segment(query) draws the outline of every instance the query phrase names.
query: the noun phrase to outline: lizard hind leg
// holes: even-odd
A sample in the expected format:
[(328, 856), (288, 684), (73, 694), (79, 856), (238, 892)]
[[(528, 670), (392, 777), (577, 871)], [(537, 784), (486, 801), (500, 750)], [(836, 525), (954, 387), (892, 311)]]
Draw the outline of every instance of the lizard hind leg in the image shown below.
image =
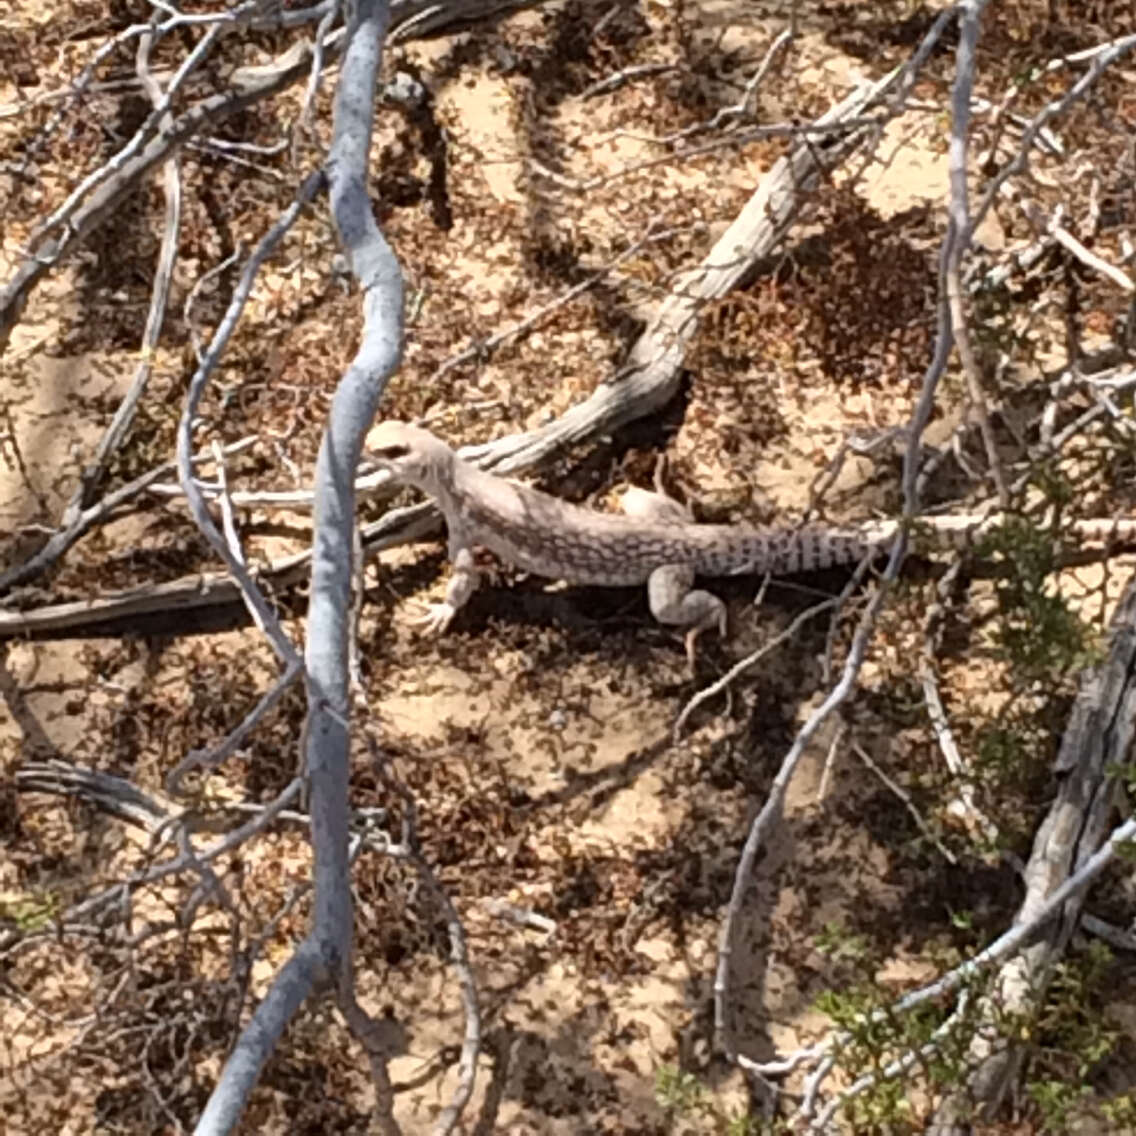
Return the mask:
[(722, 600), (707, 591), (692, 589), (695, 575), (693, 568), (686, 565), (664, 565), (654, 569), (647, 582), (649, 606), (654, 617), (661, 623), (678, 626), (687, 630), (684, 639), (688, 660), (693, 670), (697, 637), (702, 631), (716, 626), (721, 635), (725, 636), (727, 629), (727, 609)]

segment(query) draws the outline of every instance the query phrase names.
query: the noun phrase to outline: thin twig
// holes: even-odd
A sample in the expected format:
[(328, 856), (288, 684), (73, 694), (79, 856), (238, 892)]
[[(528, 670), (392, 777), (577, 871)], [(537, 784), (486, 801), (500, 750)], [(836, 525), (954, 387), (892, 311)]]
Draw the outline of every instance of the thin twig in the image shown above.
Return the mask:
[(340, 0), (331, 0), (317, 27), (314, 40), (310, 73), (292, 141), (292, 158), (294, 166), (299, 164), (298, 151), (300, 132), (309, 132), (311, 128), (311, 120), (324, 71), (324, 43), (339, 13)]
[(601, 282), (626, 260), (636, 255), (648, 245), (665, 242), (675, 235), (676, 229), (659, 227), (652, 223), (643, 236), (604, 265), (554, 299), (536, 309), (521, 320), (483, 340), (479, 340), (443, 361), (430, 376), (429, 382), (435, 382), (454, 368), (468, 361), (487, 358), (501, 345), (527, 332), (547, 317)]
[(862, 761), (905, 806), (919, 830), (928, 841), (932, 843), (948, 862), (953, 865), (957, 864), (957, 858), (932, 831), (916, 807), (909, 793), (891, 778), (870, 756), (860, 743), (854, 740), (852, 744), (852, 749)]
[(627, 66), (593, 83), (580, 94), (579, 98), (586, 99), (615, 90), (626, 84), (640, 79), (673, 72), (678, 69), (675, 64), (659, 63), (649, 63)]
[(291, 205), (259, 242), (247, 262), (231, 301), (203, 359), (191, 379), (177, 433), (178, 476), (194, 521), (223, 561), (236, 582), (245, 605), (273, 647), (285, 670), (279, 679), (228, 737), (211, 751), (190, 753), (167, 778), (168, 791), (176, 792), (186, 772), (198, 765), (211, 770), (237, 749), (259, 721), (276, 705), (292, 682), (303, 670), (303, 661), (243, 561), (232, 550), (210, 516), (202, 494), (193, 476), (189, 456), (197, 410), (210, 376), (235, 329), (262, 263), (268, 258), (324, 181), (321, 171), (307, 177)]
[[(968, 173), (968, 139), (971, 93), (973, 85), (979, 18), (987, 0), (966, 0), (960, 6), (960, 37), (952, 99), (954, 120), (949, 151), (949, 224), (960, 234), (969, 234), (967, 177)], [(977, 362), (972, 349), (966, 318), (961, 266), (968, 242), (960, 240), (951, 244), (946, 267), (947, 292), (952, 324), (952, 333), (965, 374), (971, 405), (978, 420), (989, 469), (1002, 509), (1009, 508), (1009, 496)]]
[(202, 339), (194, 318), (193, 309), (199, 295), (206, 284), (243, 258), (245, 254), (243, 242), (238, 242), (232, 254), (199, 276), (188, 293), (183, 308), (183, 320), (188, 328), (195, 356), (199, 365), (203, 361), (204, 350)]
[(923, 648), (920, 655), (919, 676), (931, 726), (948, 769), (958, 788), (958, 796), (949, 808), (977, 826), (987, 844), (994, 847), (999, 831), (976, 804), (974, 787), (963, 759), (958, 749), (940, 694), (935, 662), (943, 627), (943, 617), (947, 598), (961, 570), (962, 560), (956, 557), (938, 584), (936, 601), (930, 605), (924, 620)]
[[(734, 882), (720, 936), (714, 987), (714, 1032), (730, 1060), (736, 1060), (737, 1051), (728, 1020), (733, 939), (747, 889), (753, 877), (757, 856), (780, 816), (783, 799), (793, 773), (808, 744), (830, 714), (845, 702), (855, 687), (878, 616), (892, 584), (897, 580), (907, 549), (908, 529), (919, 513), (917, 479), (922, 437), (934, 408), (937, 389), (947, 363), (952, 342), (950, 313), (945, 280), (946, 268), (955, 252), (956, 243), (965, 241), (970, 234), (958, 231), (949, 225), (940, 254), (940, 280), (937, 313), (938, 328), (933, 355), (925, 373), (917, 405), (908, 426), (903, 473), (904, 511), (884, 572), (854, 634), (840, 680), (803, 725), (786, 756), (763, 807), (753, 821), (735, 871)], [(937, 36), (943, 31), (941, 20), (932, 30)], [(957, 114), (952, 130), (960, 128)], [(961, 101), (956, 89), (953, 105)]]
[[(159, 480), (173, 472), (176, 462), (171, 459), (113, 491), (78, 514), (69, 527), (54, 532), (43, 547), (26, 561), (0, 574), (0, 593), (27, 582), (51, 567), (67, 550), (95, 525), (109, 519), (115, 511), (155, 485)], [(259, 440), (254, 435), (222, 447), (222, 455), (234, 455), (245, 451)], [(194, 465), (212, 460), (211, 452), (201, 451), (191, 458)]]
[(254, 0), (248, 1), (227, 13), (224, 19), (211, 18), (206, 32), (176, 71), (167, 88), (146, 119), (127, 143), (106, 163), (86, 176), (54, 211), (34, 229), (27, 242), (32, 247), (53, 231), (65, 225), (78, 209), (81, 202), (99, 185), (108, 181), (121, 171), (170, 120), (169, 115), (176, 94), (226, 31), (232, 30), (243, 17), (249, 15), (257, 6)]
[(240, 589), (244, 601), (263, 627), (278, 656), (285, 663), (289, 677), (295, 677), (302, 665), (298, 654), (246, 568), (231, 552), (208, 512), (204, 498), (193, 476), (189, 457), (197, 410), (211, 374), (218, 362), (236, 326), (260, 268), (283, 238), (301, 212), (324, 183), (322, 172), (315, 172), (306, 178), (292, 203), (260, 241), (247, 261), (229, 306), (202, 360), (191, 379), (177, 433), (177, 457), (179, 480), (196, 524), (225, 563)]
[(835, 607), (839, 601), (838, 596), (819, 603), (799, 614), (781, 633), (735, 664), (721, 677), (692, 696), (680, 713), (673, 726), (672, 735), (674, 742), (679, 741), (683, 729), (693, 712), (704, 703), (729, 687), (735, 679), (755, 665), (768, 654), (793, 638), (806, 623), (816, 616)]
[(977, 208), (973, 212), (969, 224), (971, 233), (981, 224), (997, 197), (1003, 184), (1011, 177), (1025, 171), (1030, 151), (1035, 141), (1051, 120), (1064, 113), (1088, 91), (1112, 64), (1136, 48), (1136, 34), (1119, 38), (1111, 42), (1068, 57), (1059, 63), (1073, 63), (1091, 60), (1091, 67), (1063, 96), (1050, 102), (1030, 120), (1023, 132), (1017, 153), (989, 182)]
[[(719, 109), (711, 119), (685, 128), (659, 139), (661, 144), (672, 145), (694, 134), (717, 130), (723, 125), (752, 114), (750, 106), (761, 83), (770, 69), (778, 53), (789, 46), (795, 34), (794, 20), (777, 35), (770, 45), (751, 78), (747, 82), (741, 96), (735, 104)], [(796, 3), (793, 7), (795, 13)]]
[[(151, 300), (134, 378), (96, 450), (92, 464), (83, 470), (78, 487), (63, 517), (64, 528), (79, 511), (89, 505), (106, 471), (109, 460), (122, 445), (147, 387), (161, 334), (177, 255), (181, 221), (182, 189), (179, 159), (175, 151), (163, 163), (163, 188), (165, 203), (165, 218), (157, 269), (151, 291)], [(139, 39), (136, 63), (137, 75), (158, 117), (156, 130), (169, 130), (173, 120), (168, 99), (150, 70), (149, 57), (156, 40), (153, 34), (145, 33)], [(211, 25), (209, 34), (219, 34), (220, 23)]]

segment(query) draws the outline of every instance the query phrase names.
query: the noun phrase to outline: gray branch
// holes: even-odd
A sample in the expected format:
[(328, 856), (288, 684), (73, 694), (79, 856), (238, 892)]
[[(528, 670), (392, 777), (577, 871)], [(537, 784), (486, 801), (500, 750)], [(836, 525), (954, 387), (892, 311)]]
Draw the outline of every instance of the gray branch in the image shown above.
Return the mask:
[[(379, 58), (390, 18), (387, 0), (360, 0), (353, 13), (335, 102), (334, 131), (327, 168), (332, 217), (364, 293), (364, 336), (359, 351), (337, 388), (316, 466), (312, 581), (306, 654), (309, 707), (306, 741), (313, 851), (315, 856), (313, 922), (307, 937), (275, 979), (269, 993), (238, 1040), (196, 1130), (199, 1135), (228, 1132), (236, 1125), (261, 1069), (291, 1017), (317, 987), (334, 983), (340, 1005), (352, 1011), (347, 1020), (359, 1029), (353, 985), (353, 916), (349, 877), (348, 820), (349, 701), (347, 664), (354, 513), (354, 474), (364, 439), (387, 380), (400, 364), (403, 338), (403, 287), (400, 265), (375, 224), (367, 190), (367, 170)], [(368, 1052), (374, 1057), (374, 1037), (367, 1037)]]
[[(1032, 853), (1024, 872), (1026, 894), (1014, 923), (1015, 928), (1035, 924), (1046, 903), (1070, 878), (1078, 874), (1101, 847), (1118, 800), (1115, 770), (1128, 760), (1136, 729), (1136, 579), (1133, 575), (1114, 614), (1107, 661), (1085, 674), (1056, 762), (1056, 771), (1061, 777), (1058, 793), (1035, 837)], [(1079, 920), (1084, 900), (1084, 891), (1072, 895), (1050, 921), (1039, 939), (1002, 966), (980, 1008), (994, 1023), (1030, 1013), (1041, 1003), (1049, 982)], [(941, 1136), (968, 1131), (977, 1106), (986, 1114), (998, 1105), (1016, 1076), (1026, 1052), (1025, 1046), (1001, 1035), (997, 1028), (979, 1028), (974, 1033), (969, 1053), (978, 1065), (967, 1086), (948, 1097), (941, 1105), (932, 1131)]]

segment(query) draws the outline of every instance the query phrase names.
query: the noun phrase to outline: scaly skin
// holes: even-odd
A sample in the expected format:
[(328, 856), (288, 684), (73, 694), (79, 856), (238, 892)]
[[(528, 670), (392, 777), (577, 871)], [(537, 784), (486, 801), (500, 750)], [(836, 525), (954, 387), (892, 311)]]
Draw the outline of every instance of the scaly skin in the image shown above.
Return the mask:
[[(726, 608), (717, 596), (692, 588), (694, 577), (751, 574), (791, 574), (856, 563), (892, 542), (899, 522), (883, 521), (843, 528), (815, 524), (793, 527), (697, 524), (673, 499), (635, 489), (625, 499), (626, 515), (593, 511), (486, 472), (463, 460), (446, 444), (427, 431), (402, 422), (385, 421), (371, 431), (369, 456), (398, 483), (415, 486), (434, 498), (447, 521), (453, 573), (444, 603), (433, 605), (423, 621), (434, 631), (443, 631), (479, 585), (471, 548), (480, 544), (513, 565), (541, 576), (582, 584), (616, 586), (647, 584), (652, 613), (662, 622), (685, 629), (689, 654), (700, 631), (716, 625), (724, 635)], [(920, 525), (951, 546), (962, 547), (1000, 517), (964, 517), (921, 519)], [(1073, 522), (1070, 528), (1088, 542), (1136, 538), (1136, 519)]]

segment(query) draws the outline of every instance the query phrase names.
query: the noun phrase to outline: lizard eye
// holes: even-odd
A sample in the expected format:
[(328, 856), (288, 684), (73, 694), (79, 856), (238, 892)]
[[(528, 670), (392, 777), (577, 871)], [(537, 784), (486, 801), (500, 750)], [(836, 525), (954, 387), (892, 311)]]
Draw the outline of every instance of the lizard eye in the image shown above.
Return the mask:
[(375, 456), (381, 459), (388, 460), (392, 460), (408, 456), (410, 453), (410, 447), (404, 444), (393, 444), (387, 446), (376, 448), (372, 452)]

